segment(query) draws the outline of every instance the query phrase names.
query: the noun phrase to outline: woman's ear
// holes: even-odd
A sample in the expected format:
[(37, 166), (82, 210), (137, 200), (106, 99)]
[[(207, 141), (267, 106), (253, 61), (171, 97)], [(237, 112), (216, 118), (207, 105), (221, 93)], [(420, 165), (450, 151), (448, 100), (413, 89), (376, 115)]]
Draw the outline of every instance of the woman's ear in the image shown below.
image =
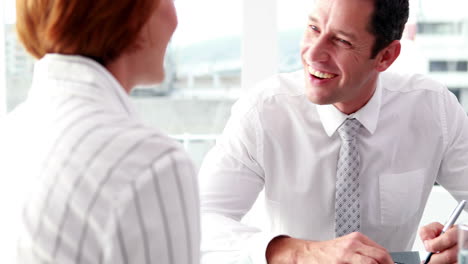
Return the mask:
[(389, 68), (398, 57), (400, 53), (401, 49), (401, 44), (399, 40), (393, 40), (388, 46), (383, 49), (377, 54), (376, 65), (376, 69), (380, 72), (382, 72)]

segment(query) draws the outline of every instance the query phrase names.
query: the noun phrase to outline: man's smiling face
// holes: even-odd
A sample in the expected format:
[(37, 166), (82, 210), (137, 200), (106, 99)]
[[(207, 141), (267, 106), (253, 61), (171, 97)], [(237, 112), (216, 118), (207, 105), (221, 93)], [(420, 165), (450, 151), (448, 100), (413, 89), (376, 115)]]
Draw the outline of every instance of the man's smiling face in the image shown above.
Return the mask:
[(301, 55), (304, 68), (307, 96), (310, 101), (317, 104), (333, 104), (341, 111), (345, 113), (351, 113), (356, 111), (364, 105), (372, 96), (375, 89), (378, 76), (377, 63), (375, 58), (370, 58), (375, 38), (368, 30), (370, 19), (374, 8), (372, 0), (318, 0), (315, 8), (309, 16), (308, 26), (305, 32), (301, 46)]

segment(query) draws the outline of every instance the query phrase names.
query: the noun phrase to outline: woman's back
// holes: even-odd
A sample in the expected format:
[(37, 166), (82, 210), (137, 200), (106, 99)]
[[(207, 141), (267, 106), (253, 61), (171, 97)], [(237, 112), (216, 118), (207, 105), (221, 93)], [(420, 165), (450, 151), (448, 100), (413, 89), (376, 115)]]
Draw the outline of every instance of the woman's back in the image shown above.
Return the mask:
[(199, 231), (198, 194), (194, 170), (190, 161), (178, 143), (156, 130), (144, 126), (135, 115), (129, 100), (115, 79), (98, 64), (89, 59), (78, 56), (48, 55), (36, 64), (33, 87), (28, 99), (17, 113), (13, 114), (10, 121), (17, 125), (9, 127), (25, 142), (18, 144), (26, 151), (31, 150), (15, 164), (37, 164), (14, 171), (28, 177), (29, 191), (22, 217), (23, 225), (19, 250), (19, 263), (198, 263), (200, 235)]

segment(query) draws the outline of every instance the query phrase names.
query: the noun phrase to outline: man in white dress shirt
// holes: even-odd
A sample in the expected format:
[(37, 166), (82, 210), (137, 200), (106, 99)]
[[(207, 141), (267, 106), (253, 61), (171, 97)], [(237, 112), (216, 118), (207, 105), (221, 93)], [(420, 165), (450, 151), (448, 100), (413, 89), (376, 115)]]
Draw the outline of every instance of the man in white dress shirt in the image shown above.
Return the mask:
[(5, 140), (1, 150), (10, 149), (1, 159), (1, 169), (10, 168), (0, 175), (16, 180), (19, 186), (7, 186), (18, 192), (27, 194), (21, 217), (20, 236), (16, 263), (107, 264), (144, 264), (157, 263), (180, 264), (199, 264), (200, 229), (198, 188), (193, 165), (181, 145), (157, 129), (144, 125), (137, 116), (128, 94), (136, 85), (160, 83), (164, 77), (163, 62), (167, 45), (177, 25), (177, 20), (173, 0), (114, 0), (17, 0), (17, 27), (19, 36), (28, 51), (39, 59), (35, 65), (32, 87), (26, 101), (8, 116), (1, 138)]
[[(255, 90), (241, 98), (232, 109), (232, 115), (216, 145), (208, 154), (200, 170), (202, 223), (202, 263), (393, 263), (388, 252), (411, 250), (427, 199), (436, 180), (458, 200), (468, 198), (468, 118), (454, 96), (441, 84), (419, 75), (401, 75), (384, 72), (399, 56), (401, 35), (408, 16), (408, 0), (317, 0), (315, 9), (310, 15), (301, 47), (303, 71), (278, 75), (260, 83)], [(358, 175), (358, 201), (357, 228), (348, 230), (343, 236), (336, 235), (336, 217), (337, 165), (342, 145), (338, 130), (347, 119), (359, 121), (355, 140), (359, 155)], [(441, 252), (432, 257), (431, 263), (455, 263), (457, 247), (454, 228), (437, 239), (443, 225), (435, 223), (423, 228), (420, 233), (428, 251)], [(265, 204), (269, 226), (259, 230), (241, 223), (241, 219), (250, 209), (262, 188), (265, 193)]]

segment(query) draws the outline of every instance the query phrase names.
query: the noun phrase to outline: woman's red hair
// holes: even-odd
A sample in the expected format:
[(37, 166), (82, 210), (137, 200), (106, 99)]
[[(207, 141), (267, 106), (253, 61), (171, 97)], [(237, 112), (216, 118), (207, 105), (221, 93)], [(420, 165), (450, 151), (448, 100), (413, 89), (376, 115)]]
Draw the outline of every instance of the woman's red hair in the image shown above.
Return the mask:
[(159, 3), (159, 0), (17, 0), (16, 4), (17, 12), (17, 32), (20, 40), (28, 52), (37, 58), (41, 58), (47, 53), (55, 53), (87, 56), (105, 64), (111, 61), (124, 52), (138, 47), (137, 38), (141, 30)]

